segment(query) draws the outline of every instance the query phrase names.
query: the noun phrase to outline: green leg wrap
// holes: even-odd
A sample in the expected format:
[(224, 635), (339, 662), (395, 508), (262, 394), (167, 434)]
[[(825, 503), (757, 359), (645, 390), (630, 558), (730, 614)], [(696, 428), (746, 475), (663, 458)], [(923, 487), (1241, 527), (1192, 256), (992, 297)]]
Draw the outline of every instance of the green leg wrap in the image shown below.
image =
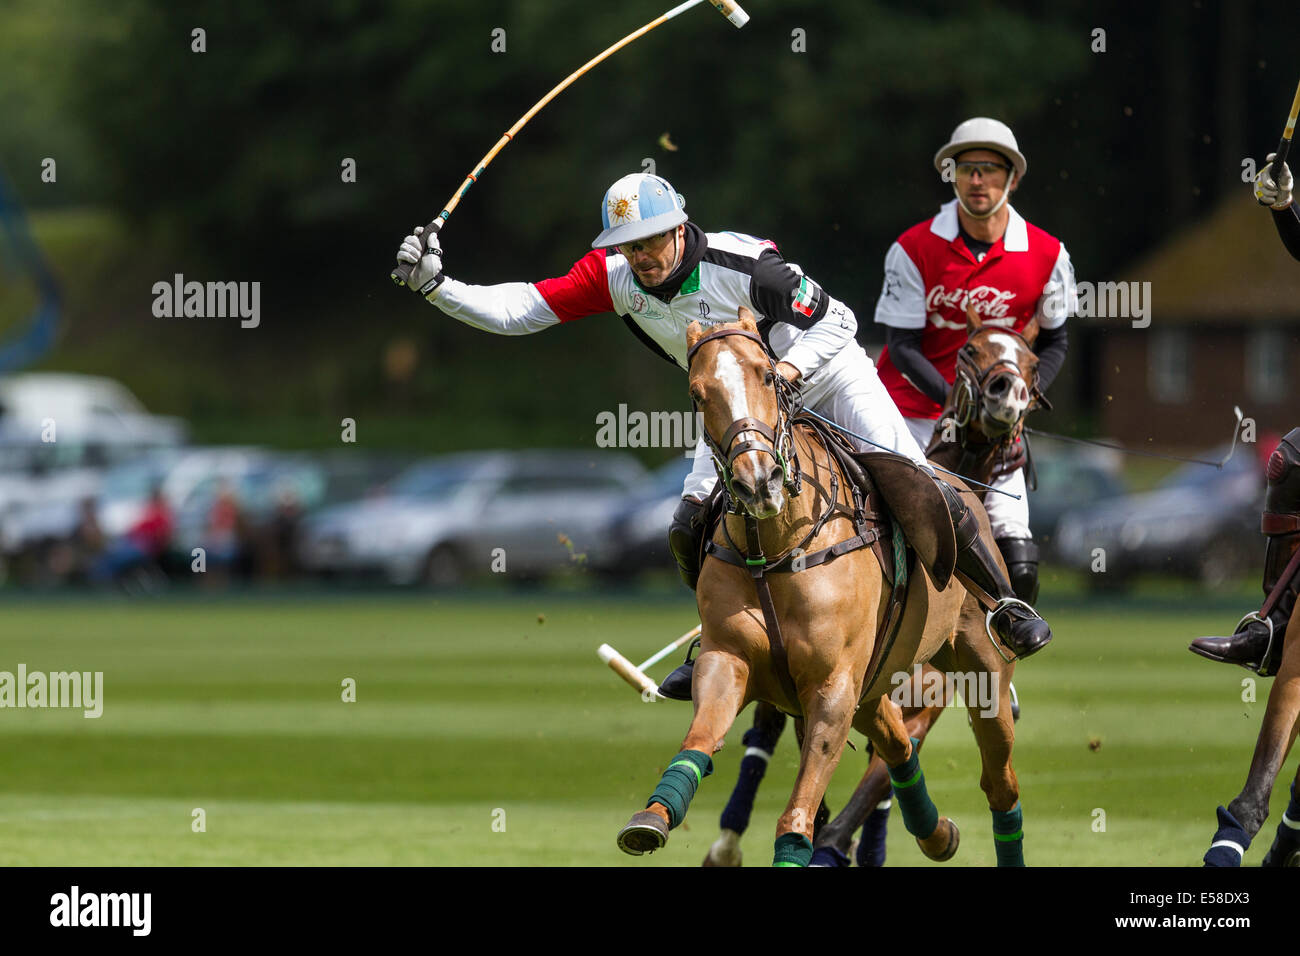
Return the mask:
[(700, 751), (686, 750), (679, 753), (664, 773), (646, 806), (658, 802), (667, 809), (670, 820), (670, 828), (678, 827), (683, 818), (700, 782), (714, 771), (711, 758)]
[(813, 855), (813, 847), (809, 839), (799, 833), (792, 832), (783, 834), (776, 839), (773, 867), (807, 867)]
[(1023, 855), (1023, 836), (1021, 803), (1017, 802), (1013, 809), (1007, 812), (992, 810), (997, 867), (1025, 867)]
[(895, 768), (889, 768), (889, 774), (905, 826), (909, 833), (919, 838), (929, 837), (934, 831), (938, 823), (939, 816), (936, 806), (928, 795), (924, 775), (919, 763), (919, 740), (912, 738), (912, 752), (907, 761)]

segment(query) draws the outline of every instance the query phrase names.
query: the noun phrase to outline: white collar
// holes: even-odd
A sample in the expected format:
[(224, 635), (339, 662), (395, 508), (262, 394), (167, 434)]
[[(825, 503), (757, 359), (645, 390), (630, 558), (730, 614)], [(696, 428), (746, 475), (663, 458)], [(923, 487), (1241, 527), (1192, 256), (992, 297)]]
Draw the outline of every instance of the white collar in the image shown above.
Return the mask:
[[(1003, 238), (1004, 252), (1026, 252), (1029, 248), (1026, 220), (1008, 203), (1006, 207), (1009, 214), (1007, 226)], [(951, 243), (959, 234), (958, 203), (955, 198), (941, 206), (940, 210), (932, 220), (930, 232)]]

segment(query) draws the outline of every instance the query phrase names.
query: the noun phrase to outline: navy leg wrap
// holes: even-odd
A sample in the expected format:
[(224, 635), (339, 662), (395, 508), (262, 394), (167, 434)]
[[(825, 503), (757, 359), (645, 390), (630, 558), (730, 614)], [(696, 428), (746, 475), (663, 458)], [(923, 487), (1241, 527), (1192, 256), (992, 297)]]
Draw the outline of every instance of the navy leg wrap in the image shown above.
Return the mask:
[(720, 819), (720, 827), (743, 834), (748, 827), (758, 786), (765, 774), (769, 760), (776, 742), (760, 728), (754, 727), (744, 734), (743, 741), (746, 751), (741, 763), (738, 779)]
[(1203, 858), (1205, 867), (1237, 867), (1241, 865), (1245, 850), (1249, 847), (1251, 840), (1242, 826), (1225, 807), (1221, 806), (1217, 808), (1219, 828), (1214, 836), (1211, 848), (1207, 851)]
[(824, 846), (815, 849), (811, 861), (808, 865), (812, 867), (845, 868), (850, 866), (849, 858), (833, 846)]
[(856, 862), (859, 867), (881, 867), (885, 864), (887, 825), (892, 801), (886, 800), (882, 806), (877, 806), (867, 818), (864, 823), (856, 854)]
[(686, 750), (678, 753), (663, 775), (646, 806), (658, 802), (666, 808), (669, 815), (670, 829), (680, 824), (699, 784), (704, 777), (712, 773), (713, 768), (711, 758), (700, 751)]
[(1282, 819), (1278, 825), (1274, 841), (1262, 865), (1267, 866), (1286, 866), (1293, 855), (1300, 852), (1300, 797), (1297, 793), (1296, 785), (1293, 781), (1291, 788), (1291, 797)]
[(998, 867), (1024, 866), (1023, 851), (1023, 832), (1021, 803), (1017, 802), (1011, 811), (992, 811), (996, 858)]
[(937, 810), (927, 791), (924, 775), (919, 763), (919, 740), (912, 738), (912, 751), (907, 761), (897, 767), (888, 770), (905, 826), (909, 833), (919, 838), (929, 837), (937, 827), (939, 816)]

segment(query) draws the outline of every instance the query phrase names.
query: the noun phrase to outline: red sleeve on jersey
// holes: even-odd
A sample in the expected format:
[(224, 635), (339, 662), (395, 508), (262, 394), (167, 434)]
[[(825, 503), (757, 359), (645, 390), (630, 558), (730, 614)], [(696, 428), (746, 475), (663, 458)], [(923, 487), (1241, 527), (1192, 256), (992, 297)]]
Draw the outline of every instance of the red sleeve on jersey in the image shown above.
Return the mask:
[(590, 315), (614, 311), (607, 275), (605, 250), (593, 250), (576, 262), (566, 276), (542, 280), (534, 284), (540, 294), (562, 323)]

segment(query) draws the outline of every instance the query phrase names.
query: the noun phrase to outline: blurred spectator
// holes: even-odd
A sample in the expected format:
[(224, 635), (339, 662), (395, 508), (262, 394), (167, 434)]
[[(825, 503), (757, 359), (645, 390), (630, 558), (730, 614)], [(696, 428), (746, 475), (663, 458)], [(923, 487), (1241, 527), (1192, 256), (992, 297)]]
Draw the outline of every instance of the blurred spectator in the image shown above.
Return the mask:
[(98, 520), (96, 498), (87, 496), (79, 502), (77, 524), (70, 539), (64, 542), (57, 542), (52, 549), (49, 558), (49, 570), (57, 580), (89, 580), (96, 563), (104, 549), (104, 535)]
[(206, 552), (207, 577), (204, 582), (210, 586), (223, 586), (227, 584), (232, 570), (240, 560), (242, 553), (242, 520), (240, 507), (229, 480), (222, 479), (207, 517), (203, 544)]
[(157, 567), (170, 544), (174, 525), (173, 516), (160, 484), (155, 486), (140, 516), (123, 537), (111, 543), (95, 563), (91, 579), (98, 583), (114, 582), (127, 572), (140, 567)]
[(265, 547), (262, 571), (266, 578), (276, 580), (295, 575), (298, 571), (295, 559), (295, 545), (302, 514), (302, 508), (297, 490), (291, 482), (285, 481), (277, 490), (274, 509), (265, 537)]

